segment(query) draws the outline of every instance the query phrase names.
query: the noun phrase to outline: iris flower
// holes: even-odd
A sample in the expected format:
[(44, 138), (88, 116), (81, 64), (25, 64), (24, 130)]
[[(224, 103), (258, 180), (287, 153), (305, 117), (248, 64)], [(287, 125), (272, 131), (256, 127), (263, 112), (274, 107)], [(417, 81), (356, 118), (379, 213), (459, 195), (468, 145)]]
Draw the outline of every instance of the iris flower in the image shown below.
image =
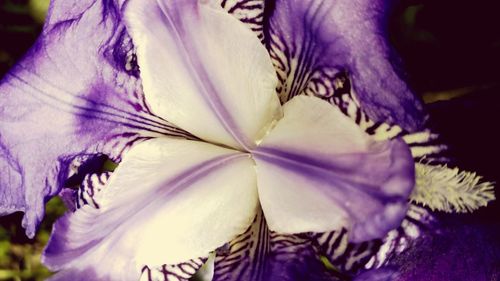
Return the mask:
[[(386, 40), (384, 25), (390, 2), (381, 0), (197, 1), (192, 0), (122, 1), (89, 0), (81, 1), (53, 0), (41, 38), (19, 64), (5, 78), (0, 86), (0, 188), (0, 214), (24, 211), (23, 226), (32, 238), (44, 214), (44, 203), (54, 195), (64, 195), (72, 209), (56, 223), (42, 259), (49, 268), (58, 272), (52, 280), (188, 280), (212, 254), (213, 280), (333, 280), (353, 277), (359, 270), (383, 266), (387, 252), (403, 251), (402, 242), (419, 235), (409, 231), (408, 217), (431, 224), (432, 219), (426, 209), (409, 204), (409, 200), (435, 209), (462, 211), (476, 208), (492, 199), (491, 186), (472, 174), (429, 163), (423, 156), (438, 155), (444, 147), (430, 144), (435, 135), (425, 128), (426, 114), (398, 72), (397, 60)], [(120, 165), (113, 172), (101, 170), (103, 155)], [(379, 279), (393, 271), (384, 269), (367, 273)], [(64, 188), (77, 183), (78, 190)]]

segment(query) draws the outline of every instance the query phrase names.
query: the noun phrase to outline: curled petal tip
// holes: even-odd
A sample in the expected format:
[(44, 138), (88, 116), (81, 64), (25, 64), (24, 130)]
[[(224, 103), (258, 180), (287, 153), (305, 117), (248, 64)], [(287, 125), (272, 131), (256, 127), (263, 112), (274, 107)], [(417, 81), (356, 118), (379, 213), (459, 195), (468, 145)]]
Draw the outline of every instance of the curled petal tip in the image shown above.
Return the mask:
[(108, 1), (56, 1), (52, 2), (47, 21), (41, 36), (35, 45), (28, 53), (4, 78), (0, 84), (0, 199), (0, 210), (26, 212), (22, 223), (31, 238), (44, 214), (44, 202), (59, 192), (68, 177), (70, 168), (78, 158), (94, 154), (105, 154), (114, 160), (120, 159), (122, 153), (137, 141), (160, 135), (191, 136), (151, 113), (144, 99), (140, 81), (134, 67), (134, 50), (127, 32), (118, 13), (116, 4)]
[(385, 122), (398, 125), (409, 131), (414, 131), (423, 126), (426, 117), (421, 102), (408, 87), (398, 66), (398, 59), (389, 43), (385, 25), (389, 2), (385, 1), (347, 0), (327, 1), (321, 0), (293, 1), (278, 0), (269, 18), (267, 45), (281, 82), (278, 88), (282, 101), (286, 101), (299, 94), (306, 93), (324, 97), (334, 95), (338, 91), (336, 77), (338, 73), (347, 72), (352, 82), (353, 91), (369, 117), (377, 122)]

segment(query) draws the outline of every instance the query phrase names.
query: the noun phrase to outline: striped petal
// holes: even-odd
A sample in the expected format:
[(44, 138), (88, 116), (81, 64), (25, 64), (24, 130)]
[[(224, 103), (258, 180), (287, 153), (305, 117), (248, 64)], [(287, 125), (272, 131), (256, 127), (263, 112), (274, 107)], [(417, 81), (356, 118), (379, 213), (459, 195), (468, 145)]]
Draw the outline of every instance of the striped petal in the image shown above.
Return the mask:
[[(423, 208), (411, 205), (401, 226), (387, 234), (384, 238), (360, 243), (352, 243), (348, 241), (348, 233), (345, 229), (324, 233), (311, 233), (296, 235), (286, 235), (278, 234), (269, 230), (262, 215), (258, 215), (249, 229), (225, 246), (219, 249), (215, 263), (215, 273), (213, 281), (251, 280), (348, 280), (355, 278), (362, 280), (370, 280), (371, 276), (397, 276), (397, 268), (394, 264), (394, 259), (401, 255), (420, 240), (436, 233), (437, 227), (435, 219)], [(322, 266), (326, 259), (328, 266)]]
[[(321, 98), (337, 106), (340, 111), (350, 118), (362, 129), (368, 134), (372, 135), (377, 140), (388, 140), (398, 138), (402, 138), (408, 145), (416, 162), (423, 161), (437, 163), (445, 163), (449, 161), (447, 156), (448, 152), (447, 147), (444, 143), (440, 135), (427, 128), (429, 124), (426, 122), (425, 126), (418, 130), (414, 131), (406, 131), (396, 124), (390, 124), (379, 121), (375, 121), (369, 117), (359, 103), (351, 89), (350, 83), (347, 77), (339, 77), (338, 84), (340, 88), (331, 95), (316, 95)], [(305, 93), (309, 95), (315, 95), (312, 91)]]
[(264, 29), (265, 17), (264, 13), (266, 2), (265, 0), (218, 0), (222, 8), (246, 25), (249, 29), (253, 31), (256, 36), (262, 41), (264, 40)]
[(382, 240), (380, 247), (373, 257), (365, 265), (365, 269), (374, 269), (392, 265), (392, 260), (402, 255), (412, 247), (421, 241), (426, 239), (438, 233), (440, 228), (437, 220), (427, 209), (411, 204), (404, 220), (398, 228), (389, 232)]
[(255, 174), (252, 161), (247, 154), (196, 141), (178, 140), (159, 138), (144, 142), (133, 147), (118, 168), (113, 173), (106, 187), (94, 197), (99, 204), (99, 210), (87, 204), (75, 212), (66, 215), (55, 224), (52, 235), (43, 257), (43, 261), (50, 269), (60, 271), (62, 275), (91, 268), (100, 280), (138, 280), (145, 265), (151, 268), (182, 263), (196, 257), (202, 257), (246, 230), (254, 218), (258, 203)]
[(126, 15), (129, 29), (138, 48), (138, 58), (146, 96), (154, 112), (182, 128), (205, 140), (241, 149), (248, 149), (255, 146), (255, 141), (263, 136), (271, 122), (280, 116), (280, 105), (277, 98), (274, 94), (277, 80), (273, 66), (266, 50), (252, 32), (235, 18), (229, 15), (219, 6), (193, 0), (170, 0), (152, 1), (146, 4), (138, 0), (132, 0), (127, 4)]
[(358, 242), (383, 237), (387, 232), (400, 224), (406, 212), (408, 197), (414, 185), (414, 163), (408, 148), (401, 140), (376, 142), (347, 117), (326, 102), (314, 97), (300, 96), (284, 105), (284, 116), (253, 153), (256, 164), (260, 202), (271, 230), (281, 233), (326, 232), (347, 227), (352, 235), (351, 241)]
[(264, 33), (266, 34), (265, 41), (279, 75), (280, 83), (278, 88), (282, 103), (301, 93), (311, 94), (323, 97), (330, 97), (337, 93), (345, 90), (347, 82), (351, 84), (364, 110), (375, 121), (398, 125), (411, 132), (423, 125), (424, 115), (421, 103), (413, 94), (403, 79), (398, 66), (398, 60), (389, 44), (386, 29), (387, 15), (390, 10), (389, 1), (377, 0), (335, 0), (331, 1), (319, 0), (278, 0), (269, 5), (264, 13), (269, 16)]
[(266, 272), (267, 265), (266, 261), (270, 252), (269, 231), (264, 217), (261, 210), (256, 216), (252, 224), (248, 229), (233, 240), (218, 249), (216, 253), (216, 257), (214, 265), (214, 276), (213, 281), (251, 280), (260, 280)]
[(80, 187), (75, 192), (75, 210), (80, 208), (86, 205), (90, 205), (98, 210), (99, 204), (96, 199), (98, 193), (102, 191), (106, 186), (108, 180), (111, 175), (111, 172), (103, 172), (105, 173), (94, 174), (90, 174), (85, 177)]
[(95, 208), (99, 208), (99, 204), (95, 198), (100, 191), (105, 188), (107, 182), (112, 172), (105, 172), (103, 173), (91, 173), (86, 175), (80, 186), (73, 188), (64, 188), (58, 195), (62, 200), (66, 206), (68, 210), (73, 212), (82, 207), (86, 205), (89, 205)]
[[(437, 226), (434, 218), (424, 209), (415, 205), (411, 205), (407, 213), (404, 220), (398, 228), (391, 231), (383, 238), (359, 243), (353, 243), (348, 240), (349, 233), (344, 229), (337, 231), (322, 233), (313, 233), (307, 235), (316, 250), (318, 257), (324, 257), (339, 273), (348, 278), (357, 276), (361, 273), (367, 270), (374, 270), (388, 266), (392, 268), (391, 260), (406, 251), (419, 239), (434, 234)], [(365, 275), (376, 274), (373, 272)]]
[(378, 251), (382, 243), (381, 240), (377, 239), (360, 243), (349, 243), (348, 237), (349, 235), (346, 229), (323, 233), (317, 233), (310, 235), (313, 245), (316, 247), (318, 256), (325, 257), (332, 266), (336, 269), (347, 276), (354, 275), (364, 268), (364, 267), (375, 255)]
[(165, 134), (181, 136), (190, 136), (150, 112), (143, 95), (131, 39), (120, 21), (116, 5), (109, 1), (68, 1), (57, 0), (52, 2), (47, 21), (41, 36), (22, 61), (5, 76), (0, 85), (0, 215), (21, 211), (25, 212), (23, 224), (29, 237), (33, 237), (37, 226), (44, 214), (44, 202), (59, 192), (68, 176), (70, 165), (79, 157), (102, 153), (118, 162), (123, 151), (136, 141)]
[(142, 275), (141, 276), (140, 281), (189, 281), (203, 265), (207, 260), (207, 258), (197, 258), (181, 263), (173, 265), (169, 265), (165, 264), (161, 266), (151, 268), (148, 266), (144, 266), (141, 271)]
[(253, 224), (243, 233), (229, 243), (217, 250), (216, 255), (213, 281), (237, 281), (241, 280), (262, 281), (270, 281), (274, 280), (287, 281), (297, 281), (306, 280), (311, 281), (330, 280), (328, 281), (336, 280), (334, 275), (326, 269), (316, 255), (310, 240), (305, 235), (282, 235), (272, 232), (268, 229), (267, 223), (261, 210), (255, 218)]

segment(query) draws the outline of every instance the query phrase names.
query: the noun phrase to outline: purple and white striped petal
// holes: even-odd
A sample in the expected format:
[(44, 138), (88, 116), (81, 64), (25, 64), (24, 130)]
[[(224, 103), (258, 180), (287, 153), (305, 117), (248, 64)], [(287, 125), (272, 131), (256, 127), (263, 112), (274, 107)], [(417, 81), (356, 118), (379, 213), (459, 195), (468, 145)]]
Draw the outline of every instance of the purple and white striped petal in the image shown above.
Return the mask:
[(194, 0), (164, 0), (145, 3), (138, 0), (130, 0), (126, 7), (127, 26), (138, 49), (138, 58), (146, 97), (155, 113), (206, 141), (247, 150), (255, 146), (255, 141), (263, 137), (273, 120), (281, 116), (280, 104), (275, 94), (277, 80), (274, 68), (266, 50), (251, 31), (219, 6)]
[(270, 254), (270, 246), (269, 231), (265, 219), (261, 210), (259, 210), (251, 226), (237, 237), (223, 246), (217, 249), (214, 265), (214, 274), (213, 281), (259, 280), (264, 276), (267, 272), (267, 260)]
[(95, 173), (86, 175), (82, 183), (79, 188), (75, 192), (75, 210), (80, 208), (86, 205), (90, 205), (98, 210), (99, 206), (99, 202), (96, 201), (97, 194), (105, 188), (108, 181), (111, 175), (111, 172), (98, 173), (100, 174)]
[(151, 268), (148, 266), (144, 266), (141, 271), (142, 275), (139, 281), (189, 281), (197, 272), (203, 265), (207, 260), (206, 256), (202, 258), (193, 259), (188, 261), (173, 265), (169, 265), (165, 264), (161, 266)]
[(265, 15), (264, 13), (266, 2), (265, 0), (218, 0), (222, 8), (235, 17), (243, 23), (256, 34), (258, 38), (262, 41), (264, 40), (264, 29)]
[[(215, 273), (213, 281), (260, 280), (333, 280), (347, 280), (356, 276), (368, 269), (373, 270), (390, 266), (394, 259), (401, 255), (418, 240), (435, 232), (436, 228), (435, 221), (424, 208), (411, 205), (401, 226), (391, 231), (382, 239), (377, 239), (360, 243), (351, 243), (348, 239), (348, 233), (345, 229), (324, 233), (311, 233), (295, 235), (283, 235), (270, 231), (262, 215), (258, 214), (251, 227), (244, 233), (217, 251), (217, 257), (215, 261)], [(320, 263), (320, 259), (326, 259), (334, 268), (325, 269)]]
[(318, 233), (310, 234), (309, 236), (317, 251), (317, 255), (325, 258), (339, 271), (347, 276), (354, 276), (361, 270), (363, 270), (365, 265), (375, 256), (383, 242), (379, 239), (357, 243), (349, 243), (348, 238), (349, 234), (346, 229), (341, 229), (341, 230), (323, 233)]
[(66, 215), (55, 224), (51, 237), (43, 256), (43, 262), (51, 269), (66, 274), (70, 272), (92, 268), (99, 280), (138, 280), (145, 264), (151, 268), (168, 264), (177, 264), (206, 255), (246, 230), (255, 216), (258, 206), (258, 199), (255, 174), (253, 163), (248, 154), (196, 141), (157, 138), (135, 145), (126, 155), (120, 165), (113, 173), (105, 189), (95, 196), (100, 208), (96, 209), (90, 205), (86, 205), (75, 212)]
[(86, 174), (81, 184), (77, 186), (69, 188), (65, 188), (59, 192), (58, 196), (62, 199), (68, 210), (73, 212), (82, 207), (86, 205), (89, 205), (95, 208), (99, 208), (99, 204), (95, 198), (97, 194), (106, 187), (106, 184), (112, 172), (107, 171), (102, 173), (92, 173)]
[(328, 271), (316, 254), (310, 239), (304, 235), (282, 235), (269, 230), (261, 209), (255, 218), (254, 222), (246, 231), (230, 242), (216, 251), (216, 257), (214, 267), (214, 276), (212, 281), (237, 281), (241, 280), (264, 281), (280, 280), (297, 281), (308, 280), (308, 281), (331, 280), (335, 280), (333, 273)]
[(22, 61), (5, 76), (0, 85), (0, 215), (21, 211), (25, 212), (23, 224), (29, 237), (33, 237), (37, 226), (44, 214), (44, 202), (59, 192), (68, 175), (68, 168), (73, 160), (80, 155), (105, 154), (118, 162), (123, 151), (137, 141), (162, 135), (191, 136), (151, 113), (144, 99), (135, 59), (134, 46), (122, 23), (118, 8), (111, 1), (70, 1), (54, 0), (51, 5), (47, 21), (41, 36)]
[(412, 204), (411, 204), (405, 218), (399, 227), (389, 232), (382, 240), (381, 247), (365, 266), (366, 269), (382, 268), (380, 267), (390, 266), (392, 261), (398, 257), (404, 254), (422, 240), (428, 239), (429, 237), (439, 233), (439, 221), (432, 215), (428, 209)]
[(353, 277), (358, 275), (363, 271), (381, 268), (391, 266), (390, 261), (405, 252), (409, 248), (419, 239), (435, 232), (436, 228), (436, 222), (425, 209), (411, 204), (405, 218), (399, 227), (391, 231), (384, 238), (358, 243), (349, 242), (348, 238), (349, 234), (345, 229), (338, 231), (323, 233), (312, 233), (307, 235), (316, 249), (317, 255), (326, 258), (342, 275)]
[(275, 0), (264, 13), (269, 17), (265, 26), (265, 43), (276, 67), (280, 82), (278, 89), (282, 103), (299, 94), (312, 94), (322, 97), (330, 97), (337, 91), (343, 91), (347, 76), (364, 111), (375, 121), (398, 125), (411, 132), (423, 125), (424, 115), (421, 103), (408, 87), (399, 70), (397, 57), (389, 44), (386, 28), (386, 23), (390, 9), (389, 5), (391, 1), (377, 0)]
[(376, 142), (340, 111), (326, 102), (315, 97), (299, 96), (284, 105), (284, 116), (253, 153), (256, 164), (260, 201), (270, 229), (279, 233), (326, 232), (346, 227), (351, 233), (350, 241), (359, 242), (383, 237), (388, 231), (397, 227), (401, 222), (406, 212), (408, 198), (414, 186), (414, 163), (408, 148), (402, 140), (396, 140)]

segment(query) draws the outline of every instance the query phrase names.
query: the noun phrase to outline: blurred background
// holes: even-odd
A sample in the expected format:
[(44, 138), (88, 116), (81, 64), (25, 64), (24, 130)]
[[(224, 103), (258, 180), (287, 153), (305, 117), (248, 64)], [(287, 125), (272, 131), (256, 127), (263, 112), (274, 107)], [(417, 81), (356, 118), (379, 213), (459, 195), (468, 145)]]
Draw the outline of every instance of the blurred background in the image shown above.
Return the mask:
[[(464, 169), (476, 171), (490, 181), (500, 182), (500, 139), (498, 135), (500, 116), (499, 95), (500, 91), (500, 17), (495, 1), (419, 0), (400, 0), (391, 18), (390, 27), (391, 40), (401, 56), (408, 74), (408, 79), (415, 90), (428, 105), (433, 127), (451, 147), (451, 155), (455, 163)], [(47, 206), (47, 215), (36, 238), (32, 241), (26, 238), (20, 224), (22, 213), (0, 218), (0, 280), (43, 280), (50, 274), (40, 263), (40, 253), (48, 239), (53, 221), (65, 211), (61, 201), (53, 198)], [(0, 0), (0, 78), (27, 51), (39, 34), (45, 15), (49, 0)], [(499, 250), (500, 228), (500, 205), (498, 201), (470, 215), (460, 216), (457, 223), (483, 230), (486, 241)]]

